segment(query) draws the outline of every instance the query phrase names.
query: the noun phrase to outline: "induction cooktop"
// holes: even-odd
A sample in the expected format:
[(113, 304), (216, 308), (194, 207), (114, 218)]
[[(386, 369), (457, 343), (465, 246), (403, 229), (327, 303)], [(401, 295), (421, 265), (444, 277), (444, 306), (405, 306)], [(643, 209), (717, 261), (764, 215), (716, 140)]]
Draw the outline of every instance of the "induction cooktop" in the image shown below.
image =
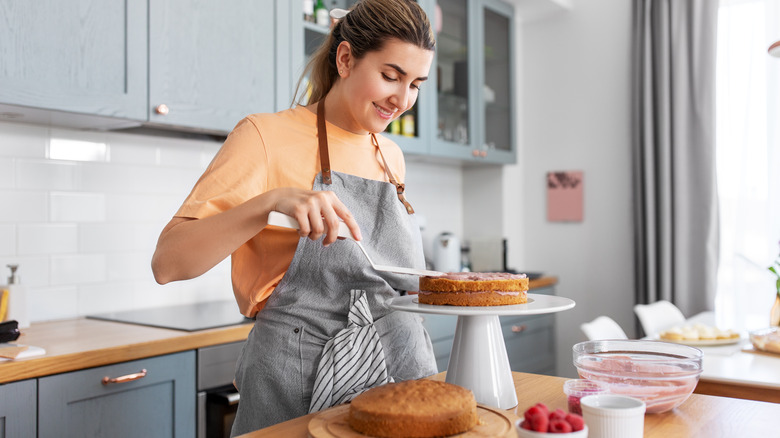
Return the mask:
[(86, 316), (88, 318), (150, 326), (161, 328), (189, 331), (195, 331), (247, 323), (251, 323), (253, 319), (247, 318), (239, 312), (237, 305), (234, 301), (214, 301), (198, 303), (124, 311), (91, 315)]

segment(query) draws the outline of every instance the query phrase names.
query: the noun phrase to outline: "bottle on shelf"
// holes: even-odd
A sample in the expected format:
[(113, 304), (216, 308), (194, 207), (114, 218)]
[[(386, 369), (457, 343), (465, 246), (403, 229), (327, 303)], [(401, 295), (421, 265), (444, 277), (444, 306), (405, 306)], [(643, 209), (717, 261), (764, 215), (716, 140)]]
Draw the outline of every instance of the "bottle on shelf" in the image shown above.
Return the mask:
[(328, 27), (330, 24), (330, 18), (328, 9), (325, 6), (323, 0), (317, 0), (314, 9), (316, 24), (319, 25)]
[(314, 0), (303, 0), (303, 8), (304, 21), (313, 23), (315, 21), (314, 8)]

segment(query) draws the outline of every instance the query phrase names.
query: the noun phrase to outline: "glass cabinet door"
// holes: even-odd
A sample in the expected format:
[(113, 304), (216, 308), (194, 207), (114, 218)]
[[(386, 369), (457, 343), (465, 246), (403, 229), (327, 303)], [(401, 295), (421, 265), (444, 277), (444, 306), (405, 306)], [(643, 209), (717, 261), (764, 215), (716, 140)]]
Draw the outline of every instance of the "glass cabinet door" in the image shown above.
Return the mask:
[(468, 17), (468, 0), (439, 0), (433, 20), (437, 41), (436, 67), (437, 105), (437, 139), (447, 142), (467, 146), (471, 143), (472, 131), (471, 133), (469, 98), (470, 90), (469, 83), (468, 40), (469, 36)]
[(513, 127), (514, 117), (512, 101), (514, 95), (511, 82), (512, 67), (511, 16), (486, 6), (483, 10), (482, 28), (484, 47), (482, 63), (483, 71), (483, 84), (481, 92), (483, 113), (480, 125), (483, 129), (483, 140), (479, 144), (482, 156), (487, 156), (513, 151), (514, 134)]

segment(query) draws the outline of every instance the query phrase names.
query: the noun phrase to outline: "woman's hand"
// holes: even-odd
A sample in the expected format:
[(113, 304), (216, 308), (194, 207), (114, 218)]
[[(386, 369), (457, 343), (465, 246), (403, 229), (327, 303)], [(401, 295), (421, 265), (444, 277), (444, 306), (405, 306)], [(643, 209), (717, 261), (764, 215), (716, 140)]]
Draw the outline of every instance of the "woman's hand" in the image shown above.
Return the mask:
[(316, 240), (326, 233), (323, 244), (327, 246), (335, 242), (338, 236), (339, 222), (343, 220), (356, 240), (362, 239), (359, 227), (351, 213), (332, 191), (318, 191), (290, 188), (279, 188), (268, 193), (275, 198), (272, 210), (286, 214), (296, 219), (299, 225), (299, 236)]

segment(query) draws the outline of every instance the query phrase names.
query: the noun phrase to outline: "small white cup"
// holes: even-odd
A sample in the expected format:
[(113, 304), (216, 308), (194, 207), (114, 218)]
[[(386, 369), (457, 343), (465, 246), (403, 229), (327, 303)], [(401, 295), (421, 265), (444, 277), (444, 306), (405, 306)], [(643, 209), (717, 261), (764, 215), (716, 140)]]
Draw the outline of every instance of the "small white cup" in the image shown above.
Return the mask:
[(644, 417), (647, 405), (641, 400), (627, 396), (608, 394), (601, 394), (583, 397), (580, 401), (584, 419), (589, 428), (589, 438), (642, 438), (644, 430)]

